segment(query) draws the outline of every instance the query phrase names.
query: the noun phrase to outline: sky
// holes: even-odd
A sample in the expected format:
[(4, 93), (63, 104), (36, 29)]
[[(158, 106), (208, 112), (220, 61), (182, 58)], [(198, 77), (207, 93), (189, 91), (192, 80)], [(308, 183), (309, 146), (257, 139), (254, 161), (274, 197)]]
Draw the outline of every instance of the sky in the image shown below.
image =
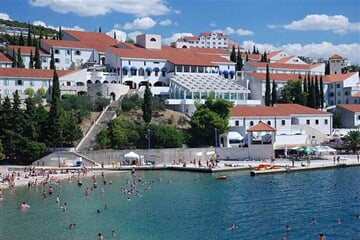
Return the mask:
[(84, 31), (101, 31), (113, 36), (115, 31), (118, 40), (135, 39), (136, 35), (144, 33), (159, 34), (162, 38), (163, 44), (168, 45), (182, 36), (198, 36), (202, 32), (223, 32), (231, 39), (237, 42), (246, 50), (252, 51), (254, 44), (261, 53), (282, 50), (294, 56), (306, 56), (314, 59), (323, 58), (330, 58), (334, 53), (350, 60), (351, 64), (360, 65), (360, 0), (354, 0), (0, 0), (0, 19), (13, 20), (34, 24), (56, 29), (68, 29)]

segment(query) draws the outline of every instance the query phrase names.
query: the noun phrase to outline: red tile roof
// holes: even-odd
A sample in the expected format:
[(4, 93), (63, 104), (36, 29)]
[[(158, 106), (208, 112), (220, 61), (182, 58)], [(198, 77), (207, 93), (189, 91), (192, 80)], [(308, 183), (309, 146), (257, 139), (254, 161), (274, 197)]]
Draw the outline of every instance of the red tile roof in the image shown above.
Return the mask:
[[(35, 51), (36, 51), (35, 47), (29, 46), (24, 46), (12, 45), (8, 45), (8, 51), (12, 51), (15, 50), (16, 55), (19, 48), (20, 50), (22, 55), (30, 55), (32, 51), (33, 55), (35, 55)], [(44, 55), (49, 56), (49, 53), (46, 52), (40, 49), (39, 48), (39, 53), (40, 55)]]
[(277, 51), (271, 52), (267, 54), (267, 58), (270, 59), (275, 56), (281, 53), (283, 51), (281, 50), (279, 51)]
[(354, 113), (360, 113), (360, 104), (339, 104), (341, 105), (336, 105), (339, 107), (347, 110)]
[(327, 82), (341, 82), (353, 76), (353, 75), (357, 75), (359, 73), (355, 72), (349, 72), (351, 73), (340, 74), (336, 74), (326, 75), (324, 76)]
[(336, 54), (332, 55), (329, 59), (344, 59), (342, 57)]
[(322, 65), (322, 63), (318, 64), (295, 64), (279, 63), (275, 63), (257, 62), (247, 62), (247, 64), (257, 68), (263, 68), (265, 69), (267, 64), (269, 64), (269, 68), (272, 69), (277, 69), (275, 68), (284, 69), (291, 69), (295, 70), (298, 69), (305, 70), (309, 70), (311, 69)]
[[(249, 61), (260, 61), (261, 59), (261, 55), (259, 54), (248, 54), (248, 57)], [(245, 61), (246, 59), (246, 53), (242, 53), (241, 55), (243, 60)]]
[(78, 41), (72, 41), (60, 40), (42, 39), (41, 41), (45, 43), (49, 46), (54, 47), (72, 48), (85, 49), (91, 49), (93, 48), (89, 47), (82, 42)]
[[(0, 68), (0, 77), (19, 78), (35, 78), (52, 79), (53, 77), (53, 70), (47, 69), (35, 69), (15, 68)], [(59, 77), (61, 77), (69, 74), (75, 71), (65, 70), (57, 70), (57, 73)]]
[(0, 62), (11, 63), (12, 63), (12, 60), (7, 56), (0, 52)]
[[(152, 59), (167, 60), (177, 65), (186, 65), (209, 66), (218, 66), (214, 63), (219, 63), (234, 64), (233, 62), (216, 54), (205, 54), (205, 52), (214, 52), (210, 49), (204, 49), (204, 53), (198, 53), (203, 51), (198, 48), (192, 48), (188, 49), (182, 48), (175, 48), (168, 46), (164, 46), (160, 49), (146, 49), (138, 46), (134, 44), (129, 44), (121, 43), (123, 47), (119, 48), (109, 48), (109, 50), (120, 57), (131, 58)], [(218, 50), (217, 48), (216, 52), (223, 52)]]
[(247, 132), (254, 132), (271, 131), (276, 131), (276, 128), (272, 127), (265, 123), (261, 121), (259, 123), (247, 129)]
[(284, 57), (280, 59), (277, 61), (275, 62), (280, 63), (285, 63), (294, 57), (292, 56), (286, 56), (288, 57)]
[(358, 92), (354, 94), (351, 96), (355, 98), (360, 98), (360, 92)]
[(231, 117), (264, 117), (281, 116), (286, 117), (284, 116), (299, 115), (297, 114), (304, 115), (313, 114), (320, 115), (329, 114), (329, 113), (297, 104), (278, 104), (274, 106), (236, 106), (231, 108)]
[(65, 30), (66, 33), (77, 39), (89, 48), (93, 48), (99, 52), (105, 52), (105, 50), (111, 46), (115, 45), (117, 41), (104, 33), (94, 32), (77, 31), (71, 30)]

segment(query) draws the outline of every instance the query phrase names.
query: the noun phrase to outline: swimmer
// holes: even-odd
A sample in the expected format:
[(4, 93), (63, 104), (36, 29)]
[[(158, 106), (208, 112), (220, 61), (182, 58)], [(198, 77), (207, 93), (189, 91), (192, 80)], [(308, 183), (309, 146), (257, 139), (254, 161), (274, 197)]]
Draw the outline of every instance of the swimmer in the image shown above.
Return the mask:
[(341, 220), (339, 219), (337, 219), (337, 224), (341, 224)]
[(67, 203), (65, 202), (61, 207), (64, 213), (65, 211), (66, 213), (67, 207)]
[(116, 236), (116, 233), (113, 229), (112, 231), (112, 235), (111, 233), (112, 237), (114, 237)]
[(317, 224), (317, 222), (315, 218), (312, 218), (311, 224)]
[(104, 240), (104, 238), (102, 234), (100, 233), (98, 233), (98, 240)]
[(233, 230), (237, 227), (236, 226), (234, 223), (232, 224), (231, 225), (228, 229), (229, 230)]
[(58, 194), (56, 197), (56, 203), (59, 204), (60, 202), (60, 196)]
[(287, 231), (291, 231), (289, 230), (291, 229), (289, 225), (286, 225), (285, 230), (285, 231), (289, 232)]
[(101, 193), (102, 195), (105, 191), (104, 188), (101, 188)]
[(97, 211), (97, 213), (100, 213), (101, 212), (98, 208)]
[(30, 207), (29, 205), (24, 202), (23, 202), (20, 207), (22, 209), (26, 209)]
[(326, 240), (326, 238), (323, 233), (320, 233), (318, 239), (319, 240)]

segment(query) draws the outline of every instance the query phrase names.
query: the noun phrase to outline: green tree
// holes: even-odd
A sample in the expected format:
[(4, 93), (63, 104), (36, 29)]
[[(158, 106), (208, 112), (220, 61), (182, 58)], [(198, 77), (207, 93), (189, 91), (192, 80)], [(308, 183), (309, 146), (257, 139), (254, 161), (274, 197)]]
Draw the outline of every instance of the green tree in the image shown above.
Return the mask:
[(62, 30), (60, 25), (59, 27), (58, 36), (58, 40), (62, 40)]
[(323, 109), (324, 107), (324, 92), (323, 79), (321, 75), (320, 78), (320, 108)]
[(37, 90), (37, 94), (43, 98), (44, 98), (46, 94), (46, 90), (42, 87)]
[(236, 69), (237, 71), (241, 71), (243, 66), (243, 62), (240, 50), (240, 49), (238, 46), (236, 61)]
[(6, 155), (4, 153), (4, 149), (0, 138), (0, 161), (4, 159), (5, 159)]
[(34, 63), (35, 63), (34, 65), (35, 69), (40, 69), (42, 68), (41, 63), (41, 61), (39, 49), (39, 41), (36, 41), (35, 44), (36, 44), (35, 46), (35, 50)]
[(340, 128), (341, 126), (342, 119), (342, 115), (341, 111), (337, 110), (335, 110), (333, 114), (333, 127), (336, 128)]
[[(146, 127), (146, 125), (143, 129), (142, 133), (146, 136), (147, 136), (147, 129), (151, 129), (150, 135), (151, 137), (151, 148), (178, 148), (182, 146), (184, 137), (182, 131), (177, 130), (174, 126), (169, 125), (165, 124), (160, 124), (156, 125), (154, 124), (150, 124), (150, 126)], [(147, 146), (147, 138), (145, 143), (145, 141), (143, 141)]]
[(29, 87), (30, 88), (25, 89), (24, 93), (30, 97), (31, 99), (35, 94), (35, 90), (33, 88)]
[(270, 77), (269, 66), (267, 63), (266, 68), (266, 75), (265, 92), (265, 97), (264, 102), (265, 100), (265, 106), (270, 106), (271, 102), (271, 97), (270, 90), (271, 92), (270, 81)]
[(50, 108), (48, 116), (47, 131), (46, 130), (47, 138), (47, 145), (54, 148), (58, 146), (63, 143), (63, 128), (64, 124), (63, 115), (63, 109), (60, 100), (60, 88), (58, 76), (56, 70), (54, 70), (53, 82), (51, 94), (51, 99)]
[(208, 98), (205, 104), (196, 104), (196, 110), (193, 115), (190, 122), (191, 129), (190, 130), (190, 138), (189, 143), (191, 146), (214, 145), (215, 133), (215, 129), (217, 129), (217, 133), (220, 134), (224, 132), (228, 129), (228, 125), (230, 113), (230, 109), (233, 105), (233, 103), (229, 101), (222, 99), (215, 99)]
[(143, 119), (145, 122), (146, 123), (150, 123), (152, 118), (153, 104), (153, 98), (152, 93), (147, 83), (146, 88), (144, 94), (144, 100), (142, 106), (143, 115)]
[(50, 69), (51, 69), (55, 70), (56, 68), (55, 64), (54, 53), (53, 48), (51, 48), (51, 56), (50, 65)]
[(21, 31), (19, 38), (19, 45), (21, 46), (25, 46), (25, 41), (22, 33)]
[(82, 130), (78, 124), (78, 120), (76, 116), (74, 111), (69, 111), (65, 112), (63, 133), (64, 141), (66, 144), (72, 146), (76, 141), (80, 140), (83, 136)]
[(350, 130), (347, 135), (343, 138), (345, 144), (348, 148), (352, 150), (353, 153), (356, 153), (360, 148), (360, 131), (356, 130)]
[(271, 100), (271, 105), (274, 106), (277, 102), (277, 86), (275, 82), (275, 80), (272, 81), (272, 85)]
[(21, 49), (19, 48), (18, 47), (17, 58), (17, 67), (20, 68), (25, 68), (25, 67), (22, 57), (21, 53)]
[[(108, 123), (108, 137), (110, 141), (111, 145), (110, 146), (114, 149), (130, 149), (135, 147), (140, 138), (139, 133), (137, 127), (133, 121), (128, 116), (122, 115), (121, 116), (112, 120)], [(105, 142), (102, 140), (100, 140), (100, 142)]]
[(15, 53), (15, 48), (13, 48), (12, 57), (13, 57), (12, 60), (12, 68), (17, 68), (17, 57)]
[(32, 46), (33, 45), (32, 40), (31, 26), (29, 22), (28, 25), (28, 29), (27, 42), (27, 46)]
[(233, 45), (232, 48), (232, 50), (230, 54), (230, 59), (232, 62), (236, 62), (236, 54), (235, 45)]
[(33, 54), (32, 49), (30, 53), (29, 65), (29, 69), (33, 69), (34, 67)]
[(320, 95), (320, 91), (319, 84), (317, 76), (315, 76), (314, 88), (315, 94), (315, 108), (318, 108), (316, 109), (320, 108), (321, 100), (320, 101), (321, 96)]

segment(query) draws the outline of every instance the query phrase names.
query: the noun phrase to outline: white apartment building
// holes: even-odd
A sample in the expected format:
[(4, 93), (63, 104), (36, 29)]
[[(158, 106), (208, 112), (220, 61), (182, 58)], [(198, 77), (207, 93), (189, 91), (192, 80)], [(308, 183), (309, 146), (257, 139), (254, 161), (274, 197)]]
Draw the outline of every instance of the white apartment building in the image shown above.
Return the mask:
[(204, 32), (197, 36), (185, 36), (179, 39), (175, 42), (171, 44), (174, 47), (179, 48), (190, 47), (211, 48), (228, 49), (229, 40), (227, 36), (220, 32)]
[(272, 73), (296, 74), (303, 74), (320, 75), (324, 75), (325, 71), (325, 64), (323, 63), (317, 64), (313, 64), (287, 63), (277, 62), (273, 63), (259, 62), (246, 62), (243, 67), (243, 72), (249, 72), (266, 73), (266, 67), (268, 64), (269, 68), (269, 72)]
[(359, 128), (360, 126), (360, 104), (338, 104), (340, 105), (336, 105), (336, 110), (339, 110), (341, 113), (341, 119), (342, 117), (341, 124), (340, 128)]
[(350, 72), (352, 73), (326, 75), (324, 79), (328, 86), (326, 90), (327, 101), (329, 105), (350, 104), (359, 104), (358, 100), (359, 98), (357, 97), (360, 92), (360, 81), (358, 72)]
[[(14, 57), (17, 58), (18, 50), (19, 48), (25, 68), (29, 68), (30, 59), (31, 53), (34, 58), (36, 49), (35, 47), (26, 46), (22, 46), (8, 45), (7, 48), (7, 55), (13, 59)], [(39, 49), (40, 58), (41, 62), (42, 69), (49, 69), (50, 67), (50, 54), (45, 51), (41, 49)]]

